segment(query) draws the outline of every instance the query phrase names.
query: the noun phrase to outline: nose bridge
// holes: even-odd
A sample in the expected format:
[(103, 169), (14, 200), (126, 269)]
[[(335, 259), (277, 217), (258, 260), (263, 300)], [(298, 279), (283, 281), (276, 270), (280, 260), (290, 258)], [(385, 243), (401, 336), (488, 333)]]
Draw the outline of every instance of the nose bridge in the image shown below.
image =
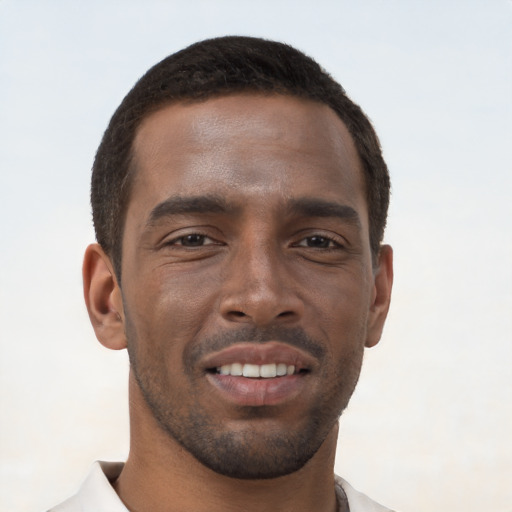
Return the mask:
[(245, 274), (245, 279), (249, 285), (246, 290), (249, 295), (254, 294), (254, 295), (270, 293), (275, 293), (278, 289), (277, 284), (280, 278), (282, 271), (280, 261), (281, 259), (276, 246), (267, 240), (254, 240), (243, 248), (243, 255), (240, 259), (242, 273)]
[(233, 253), (227, 270), (221, 308), (223, 316), (231, 321), (251, 322), (255, 324), (263, 325), (298, 317), (301, 313), (301, 302), (294, 290), (294, 284), (289, 274), (282, 249), (274, 237), (266, 236), (262, 231), (253, 230)]

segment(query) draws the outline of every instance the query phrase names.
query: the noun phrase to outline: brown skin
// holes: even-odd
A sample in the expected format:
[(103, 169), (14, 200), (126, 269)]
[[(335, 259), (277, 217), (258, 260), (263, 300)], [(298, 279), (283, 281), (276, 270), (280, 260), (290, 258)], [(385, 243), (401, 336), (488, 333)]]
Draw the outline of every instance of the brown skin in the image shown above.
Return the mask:
[[(123, 244), (122, 289), (117, 282), (110, 259), (96, 243), (87, 248), (84, 264), (85, 299), (98, 340), (111, 349), (128, 348), (132, 365), (130, 376), (131, 454), (114, 488), (131, 511), (205, 510), (210, 512), (231, 510), (334, 511), (336, 507), (333, 480), (338, 418), (349, 401), (359, 375), (364, 346), (371, 347), (379, 341), (389, 305), (392, 281), (392, 251), (385, 245), (372, 266), (364, 178), (354, 144), (344, 124), (328, 106), (291, 97), (245, 94), (165, 107), (143, 121), (133, 145), (137, 170), (127, 212)], [(278, 341), (295, 346), (288, 333), (302, 333), (309, 341), (309, 367), (297, 394), (274, 406), (240, 407), (225, 400), (208, 381), (201, 359), (215, 342), (222, 347), (237, 341), (260, 346), (262, 341)], [(175, 197), (186, 198), (201, 196), (220, 198), (228, 209), (165, 215), (149, 223), (154, 207)], [(337, 204), (342, 215), (313, 212), (290, 207), (303, 202)], [(228, 439), (231, 444), (227, 453), (216, 457)], [(257, 331), (264, 339), (251, 337)], [(232, 452), (234, 461), (226, 462)]]

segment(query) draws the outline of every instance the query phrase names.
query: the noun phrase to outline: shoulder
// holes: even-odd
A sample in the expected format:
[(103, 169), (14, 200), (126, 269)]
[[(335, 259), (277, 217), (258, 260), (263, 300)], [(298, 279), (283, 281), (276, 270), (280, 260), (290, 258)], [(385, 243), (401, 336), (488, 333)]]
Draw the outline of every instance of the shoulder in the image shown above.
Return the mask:
[(344, 492), (347, 498), (350, 509), (350, 512), (395, 512), (379, 504), (364, 494), (355, 489), (346, 481), (339, 476), (335, 476), (335, 483), (337, 488), (337, 492)]
[(48, 510), (47, 512), (81, 512), (82, 508), (80, 505), (80, 501), (77, 495), (75, 495), (70, 498), (56, 506)]
[(111, 484), (121, 472), (123, 465), (122, 463), (103, 462), (95, 462), (92, 466), (88, 475), (79, 490), (75, 495), (46, 512), (100, 512), (104, 511), (113, 512), (127, 512), (127, 510), (117, 495)]

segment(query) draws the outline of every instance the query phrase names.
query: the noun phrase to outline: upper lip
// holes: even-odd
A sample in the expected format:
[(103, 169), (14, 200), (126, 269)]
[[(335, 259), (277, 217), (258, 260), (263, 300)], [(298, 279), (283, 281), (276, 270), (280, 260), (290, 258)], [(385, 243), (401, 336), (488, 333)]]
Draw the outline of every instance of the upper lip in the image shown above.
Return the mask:
[(242, 341), (234, 344), (222, 350), (209, 354), (202, 359), (200, 365), (206, 370), (220, 367), (224, 365), (236, 363), (261, 365), (275, 363), (283, 363), (289, 365), (293, 365), (298, 369), (310, 370), (315, 366), (316, 360), (313, 356), (302, 350), (285, 343), (277, 341), (269, 341), (262, 343), (246, 342)]

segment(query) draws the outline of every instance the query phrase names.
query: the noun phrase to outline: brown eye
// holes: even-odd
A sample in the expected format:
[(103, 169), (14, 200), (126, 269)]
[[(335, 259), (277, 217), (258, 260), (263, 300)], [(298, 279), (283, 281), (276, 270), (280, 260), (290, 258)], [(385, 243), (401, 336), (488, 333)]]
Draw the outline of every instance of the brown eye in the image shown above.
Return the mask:
[(342, 237), (337, 235), (325, 235), (321, 233), (312, 234), (301, 239), (293, 245), (297, 247), (318, 249), (329, 250), (335, 250), (342, 249), (346, 246)]
[(307, 247), (320, 248), (328, 248), (332, 245), (334, 245), (333, 241), (328, 238), (320, 236), (313, 236), (305, 239), (305, 240)]
[(211, 246), (223, 245), (222, 243), (206, 235), (199, 232), (194, 232), (182, 235), (174, 238), (164, 243), (164, 245), (168, 247), (183, 248), (191, 248), (189, 249)]
[(181, 237), (175, 241), (181, 245), (187, 247), (196, 247), (204, 245), (205, 241), (207, 237), (205, 235), (197, 234), (192, 234)]

